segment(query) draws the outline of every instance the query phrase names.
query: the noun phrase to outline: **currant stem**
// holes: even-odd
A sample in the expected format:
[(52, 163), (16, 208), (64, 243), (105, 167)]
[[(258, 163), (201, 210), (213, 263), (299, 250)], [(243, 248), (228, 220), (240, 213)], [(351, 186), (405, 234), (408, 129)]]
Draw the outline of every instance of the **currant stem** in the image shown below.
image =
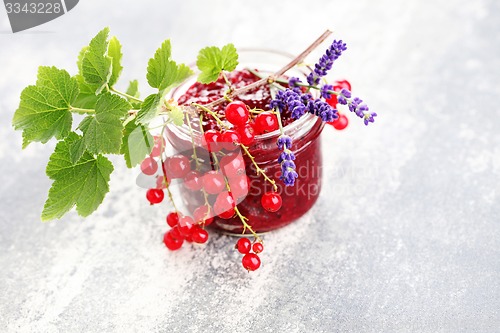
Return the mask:
[(112, 87), (108, 89), (109, 90), (128, 99), (131, 100), (138, 102), (143, 103), (143, 100), (137, 98), (133, 96), (117, 90)]
[(193, 131), (189, 117), (190, 116), (186, 113), (185, 115), (186, 119), (186, 123), (187, 123), (189, 128), (190, 134), (192, 140), (193, 156), (195, 160), (197, 170), (199, 170), (200, 165), (197, 154), (196, 150), (196, 146), (194, 140), (194, 136)]
[(237, 206), (235, 206), (234, 209), (237, 215), (240, 219), (243, 225), (244, 229), (242, 234), (244, 234), (246, 230), (249, 230), (257, 241), (262, 242), (262, 240), (259, 236), (247, 222), (248, 220), (249, 219), (242, 215)]
[(191, 105), (195, 107), (199, 108), (208, 113), (218, 122), (221, 127), (228, 129), (229, 127), (220, 119), (218, 115), (207, 107), (203, 105), (196, 103), (192, 103)]
[(278, 189), (275, 181), (269, 178), (263, 169), (259, 167), (259, 166), (256, 162), (254, 157), (250, 152), (247, 146), (240, 144), (240, 145), (244, 152), (251, 160), (256, 169), (256, 170), (257, 175), (262, 175), (266, 181), (268, 181), (273, 187), (274, 191), (277, 191)]
[[(322, 35), (307, 48), (299, 55), (282, 68), (273, 74), (267, 77), (248, 85), (238, 89), (234, 90), (228, 97), (232, 97), (249, 91), (267, 83), (272, 84), (275, 80), (281, 76), (290, 69), (302, 61), (330, 35), (333, 33), (329, 30), (326, 30)], [(206, 107), (210, 108), (222, 103), (226, 100), (222, 97), (206, 105)]]
[(225, 72), (223, 70), (221, 74), (224, 80), (228, 87), (229, 93), (230, 93), (234, 90), (231, 83), (228, 78)]

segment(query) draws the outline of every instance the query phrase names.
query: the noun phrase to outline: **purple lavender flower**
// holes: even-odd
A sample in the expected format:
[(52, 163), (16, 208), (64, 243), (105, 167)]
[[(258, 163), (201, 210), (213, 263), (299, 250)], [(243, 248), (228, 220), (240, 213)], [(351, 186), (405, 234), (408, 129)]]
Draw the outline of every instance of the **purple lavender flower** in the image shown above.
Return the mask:
[(281, 135), (278, 139), (277, 141), (277, 145), (280, 150), (287, 149), (291, 149), (292, 144), (292, 140), (289, 136), (285, 135)]
[(333, 91), (333, 85), (326, 84), (322, 86), (320, 91), (323, 98), (327, 99), (331, 97), (331, 92), (329, 91)]
[(374, 117), (377, 116), (377, 113), (368, 111), (365, 111), (364, 114), (364, 124), (367, 125), (369, 124), (369, 122), (373, 123), (374, 121)]
[(327, 49), (325, 53), (319, 60), (315, 65), (314, 70), (308, 75), (307, 80), (309, 85), (313, 86), (319, 84), (321, 77), (325, 76), (330, 69), (331, 69), (334, 62), (336, 60), (341, 56), (342, 52), (347, 49), (346, 44), (341, 41), (334, 40), (331, 46)]
[(278, 108), (281, 113), (286, 108), (291, 111), (292, 118), (297, 119), (304, 115), (306, 111), (306, 108), (303, 101), (300, 89), (296, 88), (292, 89), (288, 89), (280, 91), (276, 94), (276, 98), (271, 101), (269, 106), (271, 109)]
[(376, 117), (377, 113), (369, 111), (369, 107), (365, 104), (360, 104), (363, 102), (360, 98), (356, 97), (351, 100), (347, 101), (348, 107), (350, 111), (355, 113), (358, 117), (364, 120), (364, 124), (367, 125), (374, 122), (374, 117)]
[(298, 78), (296, 77), (291, 77), (289, 80), (289, 86), (292, 87), (296, 87), (300, 86), (298, 84), (303, 82)]
[(351, 93), (350, 91), (346, 89), (342, 89), (337, 97), (338, 104), (339, 103), (343, 105), (347, 105), (348, 103), (348, 99), (351, 98)]
[(319, 117), (325, 122), (331, 122), (339, 117), (337, 115), (337, 110), (333, 108), (327, 103), (322, 100), (318, 99), (315, 100), (311, 100), (309, 101), (307, 106), (308, 112), (314, 114)]
[(293, 186), (298, 175), (296, 171), (296, 166), (293, 160), (295, 160), (295, 156), (291, 150), (292, 140), (289, 136), (281, 135), (277, 141), (277, 145), (279, 149), (283, 151), (278, 158), (281, 168), (281, 174), (280, 178), (286, 186)]

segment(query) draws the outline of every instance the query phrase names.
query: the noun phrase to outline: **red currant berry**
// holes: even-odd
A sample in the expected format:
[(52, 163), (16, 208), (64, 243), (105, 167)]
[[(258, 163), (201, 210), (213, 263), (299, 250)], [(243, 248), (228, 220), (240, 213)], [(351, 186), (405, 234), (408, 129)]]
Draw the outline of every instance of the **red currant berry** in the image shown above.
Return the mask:
[(149, 189), (146, 193), (146, 197), (148, 201), (149, 201), (151, 205), (157, 204), (162, 202), (164, 198), (164, 193), (162, 189)]
[(257, 242), (253, 244), (252, 249), (256, 254), (258, 254), (262, 252), (263, 252), (264, 248), (263, 244), (259, 242)]
[(222, 134), (219, 132), (215, 130), (212, 129), (210, 130), (205, 131), (204, 136), (203, 145), (207, 147), (207, 150), (214, 152), (219, 152), (222, 148)]
[(202, 223), (206, 226), (210, 225), (213, 221), (213, 213), (211, 207), (206, 205), (205, 205), (197, 207), (193, 213), (194, 220), (198, 223)]
[(165, 233), (163, 241), (165, 245), (169, 250), (173, 251), (177, 250), (181, 248), (183, 243), (183, 239), (177, 239), (172, 236), (170, 231), (166, 233)]
[(224, 192), (219, 193), (216, 199), (216, 204), (218, 204), (220, 208), (225, 208), (230, 209), (235, 207), (236, 206), (235, 201), (231, 192), (226, 191), (222, 191)]
[(251, 248), (251, 241), (247, 238), (244, 237), (239, 239), (236, 244), (235, 247), (241, 254), (247, 254), (250, 252)]
[(186, 176), (184, 178), (184, 183), (185, 187), (192, 191), (200, 191), (203, 186), (202, 179), (202, 175), (197, 171), (193, 170), (193, 171), (188, 172)]
[[(328, 104), (334, 108), (336, 108), (338, 103), (337, 95), (331, 93), (330, 98), (327, 98), (326, 101)], [(337, 84), (333, 86), (333, 91), (340, 92), (343, 88), (343, 87)]]
[(140, 166), (142, 173), (144, 173), (146, 175), (153, 175), (157, 172), (158, 168), (158, 164), (154, 158), (150, 157), (146, 157), (142, 162)]
[(250, 187), (250, 180), (248, 176), (246, 175), (239, 175), (228, 180), (229, 185), (234, 198), (240, 198), (244, 197), (248, 194)]
[(235, 211), (234, 208), (230, 207), (224, 207), (224, 205), (220, 203), (216, 202), (214, 205), (214, 213), (218, 216), (223, 219), (230, 219), (235, 215)]
[(153, 157), (157, 157), (161, 155), (162, 149), (164, 149), (165, 145), (165, 140), (163, 137), (159, 136), (155, 136), (154, 139), (154, 145), (152, 151), (150, 155)]
[(193, 241), (193, 242), (197, 243), (202, 244), (207, 242), (209, 236), (207, 231), (197, 226), (195, 226), (192, 231), (191, 233), (191, 237)]
[(274, 113), (265, 111), (267, 112), (265, 112), (259, 113), (255, 119), (255, 124), (254, 128), (257, 133), (258, 134), (262, 134), (276, 130), (279, 128), (277, 116)]
[(337, 80), (336, 82), (335, 80), (335, 85), (340, 87), (342, 89), (346, 89), (350, 91), (351, 91), (351, 85), (349, 81), (345, 80)]
[(192, 229), (194, 225), (194, 220), (189, 216), (182, 216), (184, 217), (180, 217), (178, 223), (177, 227), (179, 228), (180, 233), (184, 236), (186, 236), (190, 234)]
[(184, 240), (185, 238), (185, 242), (186, 241), (190, 243), (194, 242), (193, 241), (192, 236), (190, 233), (189, 235), (185, 236)]
[(242, 263), (243, 267), (249, 271), (253, 271), (257, 270), (260, 266), (261, 265), (261, 261), (258, 255), (254, 253), (248, 253), (244, 255), (242, 259)]
[(159, 189), (164, 189), (166, 188), (166, 184), (165, 180), (164, 175), (159, 175), (156, 180), (156, 188)]
[(167, 215), (166, 220), (168, 225), (173, 228), (174, 227), (178, 224), (179, 218), (179, 216), (177, 212), (172, 212)]
[(234, 130), (227, 130), (222, 134), (222, 138), (221, 141), (223, 144), (223, 148), (229, 151), (233, 151), (237, 149), (238, 147), (237, 143), (240, 143), (240, 135)]
[(203, 175), (202, 181), (204, 190), (208, 193), (211, 194), (217, 194), (221, 192), (225, 187), (225, 183), (223, 175), (217, 172), (212, 170)]
[(235, 128), (240, 136), (240, 141), (243, 145), (247, 146), (251, 146), (255, 141), (255, 130), (252, 124), (248, 123), (241, 126)]
[(221, 159), (219, 164), (222, 171), (224, 175), (228, 178), (232, 178), (241, 175), (245, 174), (245, 163), (241, 154), (233, 153), (229, 153)]
[(248, 121), (249, 113), (249, 112), (246, 106), (243, 102), (239, 101), (233, 101), (226, 106), (225, 111), (225, 115), (227, 120), (232, 124), (236, 126), (242, 125), (246, 123)]
[(182, 235), (178, 226), (174, 226), (170, 231), (171, 236), (175, 239), (180, 240), (184, 240), (185, 238), (185, 236), (183, 234)]
[(338, 130), (342, 130), (345, 129), (348, 125), (348, 121), (349, 123), (347, 116), (344, 114), (338, 113), (338, 118), (331, 122), (327, 123), (331, 125), (336, 129)]
[(178, 154), (180, 155), (175, 155), (170, 157), (166, 159), (165, 164), (166, 172), (169, 177), (173, 179), (176, 178), (184, 178), (191, 169), (189, 160), (186, 156)]
[(270, 212), (275, 212), (279, 210), (281, 208), (282, 204), (282, 200), (281, 195), (275, 192), (267, 192), (262, 196), (261, 201), (263, 208)]

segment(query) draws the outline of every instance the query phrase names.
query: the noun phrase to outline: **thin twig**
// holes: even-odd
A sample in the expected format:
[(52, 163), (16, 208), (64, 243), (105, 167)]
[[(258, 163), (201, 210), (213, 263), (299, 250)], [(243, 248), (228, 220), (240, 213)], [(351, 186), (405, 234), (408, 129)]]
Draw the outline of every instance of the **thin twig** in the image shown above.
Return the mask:
[[(259, 80), (255, 82), (233, 91), (227, 97), (233, 97), (238, 95), (249, 91), (267, 83), (273, 83), (275, 79), (281, 76), (296, 65), (301, 62), (315, 49), (329, 36), (332, 34), (332, 31), (326, 30), (323, 34), (306, 49), (299, 55), (282, 68), (273, 74)], [(226, 101), (226, 98), (222, 97), (210, 103), (205, 105), (209, 109), (213, 107)]]

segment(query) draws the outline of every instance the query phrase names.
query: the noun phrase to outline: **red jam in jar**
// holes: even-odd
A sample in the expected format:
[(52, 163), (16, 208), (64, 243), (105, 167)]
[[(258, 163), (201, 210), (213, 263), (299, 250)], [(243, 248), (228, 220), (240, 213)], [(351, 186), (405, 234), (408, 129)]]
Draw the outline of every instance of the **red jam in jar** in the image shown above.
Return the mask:
[[(255, 136), (255, 142), (248, 148), (260, 168), (264, 170), (268, 177), (275, 180), (282, 199), (282, 207), (276, 212), (269, 212), (262, 207), (261, 200), (263, 193), (273, 191), (273, 186), (261, 175), (257, 175), (255, 167), (250, 158), (241, 151), (245, 162), (246, 173), (250, 181), (248, 193), (237, 206), (240, 213), (247, 218), (254, 231), (259, 233), (269, 231), (287, 225), (305, 214), (315, 203), (320, 193), (322, 176), (322, 159), (320, 147), (320, 135), (324, 125), (322, 121), (317, 117), (308, 113), (299, 119), (294, 121), (287, 111), (281, 115), (285, 134), (291, 137), (293, 141), (292, 150), (296, 157), (295, 162), (298, 175), (294, 186), (285, 186), (279, 178), (281, 174), (281, 167), (277, 160), (281, 151), (277, 147), (276, 141), (280, 134), (279, 130)], [(207, 104), (222, 97), (227, 90), (226, 82), (222, 78), (215, 82), (207, 85), (195, 82), (177, 98), (178, 104), (187, 105), (192, 103)], [(191, 129), (185, 125), (180, 127), (172, 126), (167, 127), (166, 135), (176, 153), (190, 155), (192, 151)], [(269, 85), (264, 85), (234, 98), (245, 103), (251, 109), (255, 108), (267, 110), (271, 97)], [(239, 216), (235, 215), (231, 218), (225, 219), (215, 216), (214, 221), (211, 225), (226, 232), (240, 234), (245, 230)], [(232, 72), (228, 77), (234, 89), (240, 88), (260, 79), (246, 70)], [(190, 212), (204, 203), (204, 197), (201, 192), (195, 193), (184, 191), (182, 197)], [(204, 131), (212, 129), (221, 130), (214, 118), (204, 113), (202, 124)], [(198, 137), (195, 142), (201, 143), (200, 122), (198, 118), (190, 120), (192, 130)], [(223, 115), (226, 103), (222, 103), (213, 108), (213, 111)], [(211, 195), (209, 201), (211, 205), (216, 200)], [(197, 148), (198, 155), (204, 154)]]

